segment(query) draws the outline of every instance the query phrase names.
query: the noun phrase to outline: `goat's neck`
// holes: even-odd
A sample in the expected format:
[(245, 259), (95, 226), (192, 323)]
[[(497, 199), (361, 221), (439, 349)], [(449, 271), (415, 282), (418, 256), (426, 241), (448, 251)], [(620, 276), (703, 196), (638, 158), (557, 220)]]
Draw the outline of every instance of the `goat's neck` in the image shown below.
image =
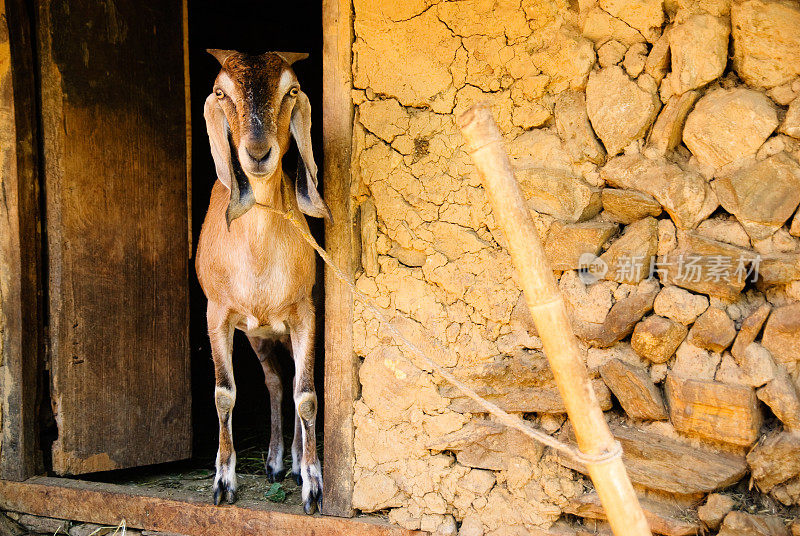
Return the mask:
[[(279, 210), (286, 210), (286, 200), (283, 199), (282, 188), (283, 171), (279, 166), (273, 176), (266, 180), (255, 181), (251, 180), (251, 187), (252, 187), (256, 203)], [(261, 210), (262, 215), (272, 212)]]
[(279, 168), (273, 176), (266, 180), (251, 180), (256, 206), (252, 207), (242, 218), (252, 220), (241, 227), (252, 247), (259, 249), (275, 238), (276, 232), (283, 224), (283, 217), (271, 210), (266, 210), (258, 205), (284, 211), (288, 208), (282, 189), (283, 171)]

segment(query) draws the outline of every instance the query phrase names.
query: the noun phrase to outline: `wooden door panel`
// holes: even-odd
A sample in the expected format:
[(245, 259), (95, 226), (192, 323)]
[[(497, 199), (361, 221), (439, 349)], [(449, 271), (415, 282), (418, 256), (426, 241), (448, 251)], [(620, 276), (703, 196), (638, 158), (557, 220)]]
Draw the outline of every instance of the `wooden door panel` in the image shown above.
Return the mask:
[(52, 450), (54, 471), (61, 474), (76, 474), (164, 462), (189, 457), (191, 448), (190, 379), (188, 344), (188, 262), (185, 104), (181, 0), (142, 2), (134, 0), (49, 0), (38, 3), (39, 66), (41, 73), (49, 282), (51, 390), (59, 435)]

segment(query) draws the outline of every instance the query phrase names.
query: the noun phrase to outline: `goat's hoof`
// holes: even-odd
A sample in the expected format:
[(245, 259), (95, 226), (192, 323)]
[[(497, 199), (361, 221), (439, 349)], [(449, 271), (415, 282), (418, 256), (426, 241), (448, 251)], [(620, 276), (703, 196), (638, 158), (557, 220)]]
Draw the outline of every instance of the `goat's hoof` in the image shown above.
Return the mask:
[(266, 470), (267, 478), (270, 483), (279, 482), (283, 481), (286, 475), (286, 469), (273, 470), (267, 464)]
[(321, 490), (315, 490), (317, 491), (312, 491), (308, 498), (304, 502), (304, 512), (309, 515), (313, 515), (318, 508), (321, 513), (322, 505), (322, 495)]
[(323, 484), (321, 470), (319, 460), (311, 464), (301, 467), (302, 485), (302, 495), (304, 510), (306, 514), (313, 514), (318, 507), (321, 511), (322, 502)]
[(292, 472), (291, 474), (295, 481), (298, 486), (302, 486), (302, 478), (300, 472)]
[(223, 498), (228, 504), (235, 504), (237, 497), (235, 488), (231, 484), (220, 481), (215, 482), (213, 489), (213, 503), (218, 506), (222, 502)]

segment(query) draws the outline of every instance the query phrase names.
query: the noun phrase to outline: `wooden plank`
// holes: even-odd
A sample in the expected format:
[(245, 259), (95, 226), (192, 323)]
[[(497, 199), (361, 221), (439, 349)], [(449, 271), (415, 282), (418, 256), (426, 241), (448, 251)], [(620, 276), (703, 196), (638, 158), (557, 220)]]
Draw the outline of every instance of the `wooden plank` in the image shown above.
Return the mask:
[(357, 534), (361, 536), (411, 536), (423, 533), (404, 529), (373, 518), (345, 519), (301, 514), (299, 506), (294, 511), (282, 505), (242, 500), (233, 506), (214, 507), (204, 494), (193, 494), (185, 492), (145, 490), (134, 487), (46, 477), (39, 477), (20, 483), (0, 480), (0, 509), (28, 513), (36, 515), (116, 526), (123, 518), (129, 528), (184, 534), (191, 536), (217, 536), (221, 534), (234, 534), (242, 536), (263, 536), (293, 534), (310, 534), (325, 536)]
[[(324, 162), (323, 168), (324, 194), (334, 219), (326, 225), (326, 246), (336, 265), (350, 275), (354, 274), (353, 247), (353, 220), (350, 192), (350, 176), (353, 111), (350, 93), (352, 85), (351, 72), (352, 18), (350, 0), (324, 0), (322, 4), (323, 14), (323, 128)], [(323, 512), (330, 515), (352, 516), (353, 466), (353, 404), (358, 390), (356, 357), (353, 350), (352, 326), (353, 318), (353, 300), (350, 290), (336, 279), (326, 266), (325, 287), (325, 373), (324, 394), (325, 398), (324, 447), (324, 491)]]
[(36, 474), (41, 468), (41, 456), (38, 443), (37, 391), (42, 351), (41, 278), (41, 237), (39, 225), (39, 181), (37, 159), (36, 103), (30, 23), (26, 2), (22, 0), (0, 1), (0, 191), (0, 383), (2, 431), (0, 454), (0, 478), (21, 480)]
[[(746, 474), (748, 467), (744, 456), (726, 452), (713, 452), (697, 448), (675, 439), (635, 428), (619, 425), (612, 425), (611, 430), (616, 439), (621, 443), (623, 450), (622, 457), (632, 482), (648, 488), (683, 495), (706, 493), (727, 487), (737, 482)], [(558, 462), (585, 475), (587, 470), (583, 464), (562, 454), (554, 453)], [(571, 426), (567, 426), (559, 439), (573, 442), (574, 435)]]
[[(687, 536), (698, 534), (701, 528), (700, 523), (694, 518), (688, 515), (686, 510), (669, 502), (640, 496), (639, 501), (650, 528), (653, 533), (669, 536)], [(590, 492), (578, 497), (569, 499), (563, 511), (570, 514), (589, 519), (606, 520), (606, 515), (596, 492)]]
[(53, 446), (53, 470), (60, 474), (75, 474), (164, 462), (189, 457), (191, 448), (187, 226), (186, 131), (181, 0), (143, 5), (133, 0), (110, 3), (94, 0), (48, 0), (38, 3), (39, 62), (42, 90), (42, 130), (46, 160), (45, 176), (49, 267), (50, 342), (53, 404), (60, 434)]

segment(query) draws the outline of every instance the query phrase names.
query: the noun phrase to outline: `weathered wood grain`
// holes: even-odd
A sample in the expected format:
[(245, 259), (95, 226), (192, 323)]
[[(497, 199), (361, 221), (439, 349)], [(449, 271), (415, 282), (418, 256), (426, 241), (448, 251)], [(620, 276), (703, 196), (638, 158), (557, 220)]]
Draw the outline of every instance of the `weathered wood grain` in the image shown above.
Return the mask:
[[(337, 266), (350, 276), (354, 273), (353, 246), (353, 215), (350, 196), (350, 177), (353, 112), (350, 93), (352, 85), (351, 76), (352, 12), (350, 0), (324, 0), (322, 4), (323, 14), (323, 125), (324, 161), (322, 179), (324, 183), (324, 196), (331, 209), (333, 220), (326, 225), (326, 247)], [(325, 378), (324, 387), (325, 405), (324, 428), (324, 491), (323, 512), (329, 515), (352, 516), (353, 466), (353, 403), (358, 392), (357, 365), (352, 336), (353, 304), (350, 290), (336, 279), (333, 273), (326, 266), (325, 281)]]
[[(652, 532), (668, 536), (687, 536), (697, 534), (701, 527), (698, 521), (687, 516), (681, 508), (663, 501), (659, 501), (651, 498), (639, 497), (639, 501)], [(580, 517), (592, 519), (605, 520), (606, 516), (598, 495), (594, 491), (568, 501), (562, 511)]]
[[(473, 386), (477, 393), (505, 411), (518, 413), (531, 412), (554, 414), (561, 414), (566, 413), (566, 407), (557, 387), (553, 386), (542, 387), (524, 386), (512, 386), (504, 387), (496, 386)], [(457, 412), (466, 413), (484, 413), (485, 409), (452, 385), (445, 385), (440, 388), (441, 395), (451, 398), (450, 409)], [(599, 405), (604, 410), (609, 410), (612, 406), (611, 393), (605, 383), (600, 380), (593, 380), (591, 384)]]
[(0, 439), (0, 478), (22, 480), (38, 472), (42, 466), (38, 442), (37, 396), (42, 352), (41, 247), (38, 163), (35, 82), (33, 74), (33, 47), (29, 33), (30, 19), (27, 9), (28, 3), (21, 0), (0, 1), (0, 382), (2, 435)]
[(190, 379), (188, 345), (188, 300), (186, 130), (181, 0), (144, 5), (130, 0), (117, 2), (49, 0), (38, 3), (38, 45), (44, 146), (48, 252), (52, 397), (60, 434), (53, 447), (53, 468), (59, 474), (76, 474), (163, 462), (189, 457), (191, 448)]
[(750, 446), (758, 439), (763, 418), (755, 392), (751, 387), (742, 385), (731, 385), (710, 381), (692, 380), (670, 373), (666, 382), (666, 394), (672, 423), (678, 431), (685, 434), (743, 446)]
[[(623, 461), (633, 482), (648, 488), (683, 495), (706, 493), (729, 486), (741, 479), (747, 473), (747, 464), (744, 456), (722, 452), (713, 452), (696, 448), (677, 440), (631, 427), (612, 425), (611, 429), (616, 439), (620, 441), (623, 449)], [(561, 455), (556, 455), (560, 464), (585, 474), (587, 469), (580, 463)], [(570, 427), (567, 426), (562, 438), (571, 441), (574, 436)]]
[(218, 536), (222, 534), (235, 534), (239, 536), (283, 536), (287, 534), (312, 534), (318, 536), (348, 535), (379, 536), (410, 536), (422, 533), (401, 528), (373, 518), (348, 520), (319, 516), (307, 516), (297, 507), (291, 508), (276, 504), (241, 500), (234, 506), (216, 507), (209, 502), (204, 494), (172, 490), (162, 492), (118, 485), (54, 478), (39, 477), (20, 483), (0, 481), (0, 509), (31, 513), (37, 515), (115, 526), (124, 518), (128, 528), (132, 528), (200, 536)]

